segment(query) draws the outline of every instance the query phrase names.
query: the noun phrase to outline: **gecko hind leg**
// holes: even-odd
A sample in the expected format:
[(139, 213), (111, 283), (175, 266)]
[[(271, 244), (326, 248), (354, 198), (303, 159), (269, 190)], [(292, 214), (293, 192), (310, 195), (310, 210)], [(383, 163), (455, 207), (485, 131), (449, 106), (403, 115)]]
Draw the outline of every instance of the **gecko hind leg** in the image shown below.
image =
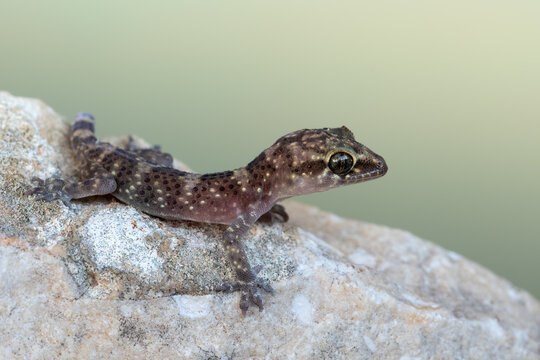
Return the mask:
[(129, 140), (126, 146), (126, 150), (130, 152), (140, 156), (148, 162), (156, 165), (168, 167), (173, 167), (173, 159), (171, 155), (167, 153), (161, 151), (161, 145), (156, 145), (150, 148), (142, 148), (137, 145), (134, 140), (130, 134)]
[(96, 168), (95, 165), (91, 165), (82, 173), (88, 176), (86, 179), (76, 183), (71, 183), (57, 177), (53, 177), (43, 180), (39, 178), (33, 178), (34, 187), (25, 192), (26, 195), (34, 195), (35, 199), (49, 202), (59, 198), (66, 206), (70, 207), (70, 200), (92, 196), (109, 194), (115, 191), (117, 186), (116, 182), (113, 176), (104, 169), (100, 167)]
[(258, 220), (260, 222), (266, 224), (271, 224), (275, 222), (280, 222), (284, 223), (288, 221), (289, 217), (285, 209), (282, 205), (278, 204), (275, 204), (270, 210), (262, 215)]

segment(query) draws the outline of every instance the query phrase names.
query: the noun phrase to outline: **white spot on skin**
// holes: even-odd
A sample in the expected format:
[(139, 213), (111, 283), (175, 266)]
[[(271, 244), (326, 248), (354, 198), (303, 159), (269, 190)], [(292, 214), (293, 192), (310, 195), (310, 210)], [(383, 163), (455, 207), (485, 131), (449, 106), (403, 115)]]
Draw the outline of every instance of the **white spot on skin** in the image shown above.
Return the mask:
[(213, 193), (216, 191), (214, 188), (210, 188), (209, 191)]
[(204, 205), (205, 203), (205, 201), (203, 200), (199, 202), (201, 203), (199, 204)]
[(157, 189), (156, 192), (160, 194), (163, 192), (161, 189)]
[(306, 296), (299, 294), (293, 300), (291, 309), (293, 313), (298, 321), (304, 324), (310, 324), (312, 321), (312, 317), (313, 309), (311, 304)]
[(190, 205), (189, 210), (193, 210), (194, 208), (195, 207), (191, 206)]
[(155, 186), (159, 185), (159, 183), (160, 182), (156, 181), (154, 183)]
[(243, 191), (241, 192), (246, 192), (246, 188), (244, 187), (243, 186), (241, 190)]
[(157, 200), (161, 202), (162, 200), (163, 202), (163, 198), (162, 197), (158, 197), (158, 199)]
[(261, 188), (257, 188), (257, 192), (260, 193), (262, 192), (262, 189)]
[(186, 195), (188, 196), (192, 196), (192, 193), (191, 192), (187, 192)]

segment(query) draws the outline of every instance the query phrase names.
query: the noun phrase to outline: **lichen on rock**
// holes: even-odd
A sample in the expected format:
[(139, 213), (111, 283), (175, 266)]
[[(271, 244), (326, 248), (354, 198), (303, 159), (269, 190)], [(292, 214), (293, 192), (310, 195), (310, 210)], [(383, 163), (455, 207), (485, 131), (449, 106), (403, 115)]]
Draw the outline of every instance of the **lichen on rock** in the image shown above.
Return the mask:
[[(38, 100), (19, 98), (0, 91), (0, 325), (0, 359), (36, 358), (214, 358), (423, 358), (540, 359), (540, 304), (533, 297), (467, 259), (420, 239), (407, 232), (341, 218), (310, 207), (290, 202), (285, 204), (291, 217), (290, 223), (253, 226), (245, 243), (251, 263), (263, 266), (261, 276), (271, 281), (277, 294), (265, 296), (265, 311), (250, 310), (243, 320), (237, 307), (238, 295), (217, 293), (211, 288), (233, 278), (220, 241), (224, 226), (186, 222), (171, 222), (148, 216), (108, 196), (76, 201), (70, 209), (59, 202), (37, 202), (24, 195), (33, 176), (44, 178), (57, 174), (73, 179), (76, 165), (69, 149), (68, 126), (53, 110)], [(109, 139), (116, 144), (126, 143), (126, 137)], [(176, 161), (175, 167), (186, 168)]]

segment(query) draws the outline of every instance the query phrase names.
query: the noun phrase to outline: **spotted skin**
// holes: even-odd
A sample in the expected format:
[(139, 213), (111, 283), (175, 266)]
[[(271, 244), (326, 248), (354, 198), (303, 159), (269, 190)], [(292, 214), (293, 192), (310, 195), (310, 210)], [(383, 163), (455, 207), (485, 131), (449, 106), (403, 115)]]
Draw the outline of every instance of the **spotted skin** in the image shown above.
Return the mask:
[(257, 277), (258, 268), (252, 268), (247, 258), (242, 242), (242, 237), (259, 218), (267, 222), (277, 218), (285, 222), (288, 217), (283, 207), (275, 203), (293, 196), (328, 190), (340, 186), (362, 182), (383, 176), (388, 171), (384, 159), (356, 141), (351, 131), (346, 128), (305, 129), (293, 132), (280, 138), (245, 167), (217, 173), (199, 174), (182, 171), (172, 168), (172, 156), (161, 152), (159, 148), (138, 149), (131, 140), (126, 150), (98, 141), (94, 135), (94, 119), (90, 114), (80, 113), (71, 128), (71, 146), (78, 161), (81, 181), (76, 183), (69, 183), (57, 178), (33, 180), (36, 186), (27, 192), (42, 200), (48, 201), (59, 199), (69, 206), (70, 200), (98, 195), (110, 194), (123, 202), (151, 215), (170, 220), (188, 220), (229, 225), (223, 235), (224, 246), (230, 262), (236, 273), (236, 282), (222, 284), (216, 290), (241, 292), (240, 308), (244, 317), (251, 302), (263, 311), (263, 304), (260, 289), (269, 292), (273, 291), (270, 285)]

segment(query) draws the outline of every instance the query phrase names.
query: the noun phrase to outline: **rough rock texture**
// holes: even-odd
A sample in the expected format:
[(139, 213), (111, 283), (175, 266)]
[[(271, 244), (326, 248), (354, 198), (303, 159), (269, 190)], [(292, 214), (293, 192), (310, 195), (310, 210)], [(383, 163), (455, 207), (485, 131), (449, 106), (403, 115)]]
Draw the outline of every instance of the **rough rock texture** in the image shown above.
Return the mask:
[[(540, 304), (528, 294), (472, 262), (403, 231), (339, 218), (312, 208), (293, 203), (285, 204), (292, 218), (288, 224), (258, 225), (251, 230), (246, 246), (251, 263), (263, 265), (262, 276), (270, 279), (276, 290), (275, 296), (264, 296), (266, 308), (262, 314), (252, 308), (244, 320), (238, 308), (238, 294), (213, 293), (211, 287), (232, 278), (219, 238), (224, 226), (184, 222), (168, 222), (147, 216), (109, 197), (76, 201), (70, 210), (59, 201), (49, 203), (34, 201), (24, 196), (32, 176), (47, 177), (57, 173), (73, 177), (73, 161), (68, 144), (68, 125), (42, 102), (0, 93), (0, 359), (85, 358), (99, 359), (204, 358), (347, 358), (540, 359)], [(112, 139), (117, 145), (127, 139)]]

